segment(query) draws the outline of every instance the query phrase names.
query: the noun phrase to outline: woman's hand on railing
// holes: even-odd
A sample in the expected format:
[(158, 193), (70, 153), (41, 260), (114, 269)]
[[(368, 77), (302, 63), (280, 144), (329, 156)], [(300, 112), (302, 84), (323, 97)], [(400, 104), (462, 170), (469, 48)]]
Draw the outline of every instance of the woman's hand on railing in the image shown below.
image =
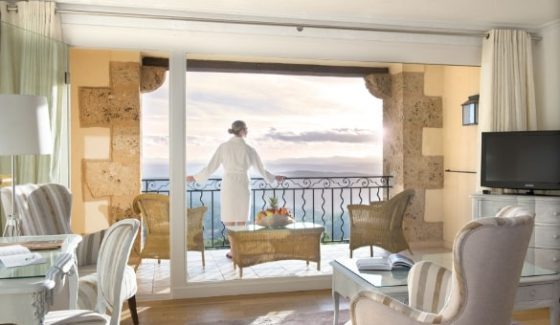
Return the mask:
[(281, 183), (287, 178), (284, 176), (277, 175), (276, 177), (275, 175), (275, 180), (280, 183)]
[(194, 177), (189, 175), (189, 176), (186, 177), (187, 184), (188, 183), (192, 183), (196, 181)]

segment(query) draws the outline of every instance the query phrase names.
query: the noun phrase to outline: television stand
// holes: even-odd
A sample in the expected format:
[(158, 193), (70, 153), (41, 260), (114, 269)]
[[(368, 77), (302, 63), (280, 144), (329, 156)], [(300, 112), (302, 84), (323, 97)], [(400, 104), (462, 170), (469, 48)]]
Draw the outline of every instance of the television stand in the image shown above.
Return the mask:
[(535, 223), (533, 235), (530, 242), (526, 260), (539, 266), (549, 269), (560, 271), (560, 196), (521, 195), (517, 194), (471, 194), (472, 202), (472, 215), (473, 219), (485, 217), (495, 216), (498, 211), (504, 207), (510, 205), (521, 206), (535, 214)]

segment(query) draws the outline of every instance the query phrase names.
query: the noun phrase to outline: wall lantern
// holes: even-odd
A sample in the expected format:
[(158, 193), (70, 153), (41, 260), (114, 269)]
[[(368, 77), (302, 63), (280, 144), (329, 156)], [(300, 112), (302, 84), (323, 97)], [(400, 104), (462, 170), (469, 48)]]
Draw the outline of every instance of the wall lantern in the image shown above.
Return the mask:
[(470, 96), (466, 102), (462, 104), (462, 125), (478, 125), (478, 112), (479, 94)]

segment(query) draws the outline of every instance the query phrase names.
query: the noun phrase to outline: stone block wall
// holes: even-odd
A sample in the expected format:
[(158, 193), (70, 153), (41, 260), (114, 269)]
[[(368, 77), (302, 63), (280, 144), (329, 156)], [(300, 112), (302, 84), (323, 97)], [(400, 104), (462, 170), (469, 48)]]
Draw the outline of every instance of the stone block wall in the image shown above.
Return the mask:
[(404, 189), (414, 189), (416, 193), (406, 212), (403, 224), (405, 235), (410, 242), (426, 242), (441, 241), (443, 237), (443, 226), (441, 222), (431, 223), (424, 221), (425, 201), (425, 190), (430, 189), (443, 188), (443, 156), (431, 156), (427, 157), (422, 155), (422, 136), (423, 128), (443, 128), (442, 97), (429, 97), (424, 95), (424, 74), (417, 72), (402, 72), (394, 75), (370, 75), (366, 77), (366, 86), (373, 95), (384, 100), (383, 109), (384, 128), (383, 171), (385, 175), (393, 175), (393, 183), (392, 196)]
[(133, 216), (131, 204), (135, 196), (139, 194), (141, 189), (140, 182), (141, 173), (140, 162), (141, 151), (140, 128), (140, 118), (141, 114), (140, 99), (141, 92), (147, 92), (152, 91), (160, 87), (164, 81), (166, 69), (154, 67), (142, 67), (136, 62), (110, 62), (110, 87), (79, 87), (79, 99), (80, 127), (103, 127), (110, 128), (110, 159), (106, 160), (83, 159), (82, 164), (82, 180), (84, 200), (96, 200), (102, 198), (109, 198), (109, 223), (111, 224), (120, 219)]
[(134, 197), (139, 193), (140, 185), (140, 64), (135, 62), (110, 62), (110, 87), (80, 87), (79, 91), (80, 127), (106, 127), (111, 129), (110, 144), (110, 160), (101, 160), (83, 159), (82, 164), (82, 173), (84, 200), (96, 200), (102, 198), (109, 198), (109, 223), (111, 224), (120, 219), (132, 216), (131, 203)]

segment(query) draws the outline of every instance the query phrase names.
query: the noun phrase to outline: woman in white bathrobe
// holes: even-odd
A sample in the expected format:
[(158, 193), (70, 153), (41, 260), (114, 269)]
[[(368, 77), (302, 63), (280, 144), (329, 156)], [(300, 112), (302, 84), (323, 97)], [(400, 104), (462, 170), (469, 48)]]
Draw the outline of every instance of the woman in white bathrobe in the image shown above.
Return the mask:
[(248, 220), (250, 206), (250, 180), (248, 174), (249, 167), (255, 168), (264, 179), (269, 183), (275, 180), (281, 182), (286, 177), (280, 176), (275, 176), (265, 169), (263, 164), (258, 154), (255, 149), (247, 144), (244, 139), (247, 134), (247, 128), (245, 122), (241, 121), (234, 121), (228, 132), (234, 135), (230, 140), (221, 144), (216, 151), (207, 166), (198, 173), (193, 176), (187, 176), (187, 181), (191, 182), (195, 181), (199, 183), (206, 181), (219, 166), (223, 165), (224, 169), (224, 173), (221, 186), (221, 219), (224, 224), (228, 225), (243, 224)]

